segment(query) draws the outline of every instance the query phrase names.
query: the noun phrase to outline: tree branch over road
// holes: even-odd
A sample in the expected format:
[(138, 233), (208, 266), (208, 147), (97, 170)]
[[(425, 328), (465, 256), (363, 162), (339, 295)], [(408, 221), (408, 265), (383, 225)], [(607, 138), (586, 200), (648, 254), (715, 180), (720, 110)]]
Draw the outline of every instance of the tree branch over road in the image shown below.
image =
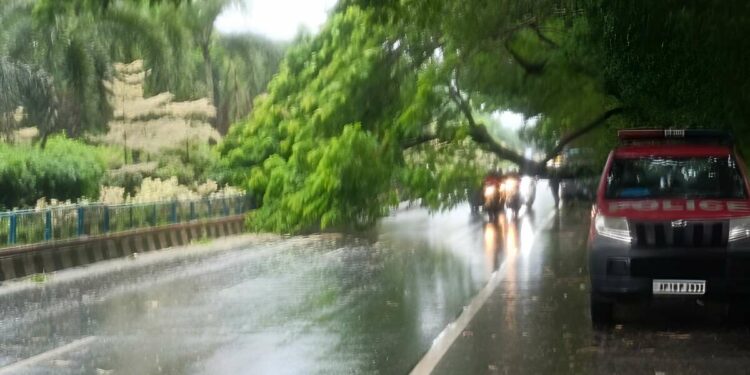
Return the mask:
[(543, 74), (547, 61), (537, 62), (532, 62), (528, 60), (515, 51), (510, 44), (510, 39), (506, 39), (504, 43), (505, 48), (511, 56), (524, 70), (527, 74), (532, 75), (539, 75)]
[(471, 138), (478, 144), (483, 147), (488, 151), (493, 153), (502, 159), (510, 161), (520, 166), (531, 165), (537, 165), (535, 161), (525, 158), (518, 153), (502, 145), (493, 139), (493, 137), (489, 134), (485, 125), (477, 122), (474, 117), (470, 104), (461, 96), (459, 89), (454, 85), (450, 85), (449, 90), (451, 99), (457, 106), (467, 120), (469, 125)]
[(605, 124), (607, 120), (614, 116), (621, 114), (625, 111), (625, 107), (616, 107), (606, 111), (591, 122), (562, 138), (553, 149), (548, 152), (543, 160), (539, 161), (529, 159), (506, 147), (497, 142), (489, 133), (485, 125), (476, 121), (470, 105), (462, 95), (456, 83), (458, 79), (454, 78), (454, 84), (449, 86), (449, 91), (451, 99), (457, 106), (468, 122), (470, 129), (470, 135), (472, 139), (486, 150), (493, 153), (501, 159), (507, 160), (519, 165), (522, 169), (531, 173), (538, 173), (543, 174), (546, 170), (546, 163), (555, 157), (569, 144), (580, 137), (597, 128)]
[(608, 119), (625, 111), (625, 108), (621, 107), (615, 107), (615, 108), (608, 110), (588, 124), (582, 127), (562, 138), (552, 150), (548, 152), (542, 163), (545, 163), (558, 155), (564, 148), (567, 145), (576, 139), (604, 124), (605, 124)]

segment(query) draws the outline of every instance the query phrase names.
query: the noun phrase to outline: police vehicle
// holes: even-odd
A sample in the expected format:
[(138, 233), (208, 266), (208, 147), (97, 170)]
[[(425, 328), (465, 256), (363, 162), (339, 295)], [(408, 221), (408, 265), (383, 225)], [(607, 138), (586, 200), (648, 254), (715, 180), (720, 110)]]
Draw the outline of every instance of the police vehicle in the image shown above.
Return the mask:
[(591, 289), (591, 313), (594, 324), (611, 323), (614, 304), (627, 299), (685, 298), (716, 299), (731, 302), (750, 298), (750, 204), (746, 166), (738, 154), (728, 133), (709, 130), (620, 130), (620, 145), (610, 153), (598, 186), (596, 201), (593, 210), (588, 242)]

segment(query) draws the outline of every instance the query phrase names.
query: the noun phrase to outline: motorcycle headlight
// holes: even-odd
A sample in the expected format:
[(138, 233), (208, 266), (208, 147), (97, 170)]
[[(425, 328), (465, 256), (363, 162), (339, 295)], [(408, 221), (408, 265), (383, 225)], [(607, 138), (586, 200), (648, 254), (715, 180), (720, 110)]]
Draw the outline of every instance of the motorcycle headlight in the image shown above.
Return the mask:
[(595, 228), (597, 233), (602, 236), (625, 242), (631, 242), (632, 238), (631, 237), (627, 219), (623, 217), (608, 217), (610, 216), (597, 215), (595, 219)]
[(489, 198), (496, 194), (496, 187), (493, 185), (489, 185), (491, 186), (486, 186), (484, 190), (484, 196), (487, 198)]
[(513, 191), (517, 189), (518, 185), (518, 180), (514, 178), (509, 178), (505, 183), (506, 187), (505, 185), (506, 190), (508, 190)]
[(744, 239), (750, 238), (750, 217), (744, 217), (738, 218), (730, 219), (729, 228), (729, 234), (728, 241), (736, 241)]

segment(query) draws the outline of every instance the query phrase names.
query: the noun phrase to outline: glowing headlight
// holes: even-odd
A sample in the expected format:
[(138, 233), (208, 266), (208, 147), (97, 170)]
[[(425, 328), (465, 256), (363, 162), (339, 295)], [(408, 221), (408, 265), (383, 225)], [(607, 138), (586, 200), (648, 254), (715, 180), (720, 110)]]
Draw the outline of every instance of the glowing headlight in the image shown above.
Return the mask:
[(505, 185), (506, 190), (510, 190), (512, 191), (517, 189), (518, 185), (518, 180), (514, 178), (510, 178), (506, 180)]
[(597, 215), (595, 218), (595, 228), (597, 233), (602, 236), (625, 242), (631, 242), (631, 236), (627, 220), (623, 217), (612, 217)]
[(730, 220), (729, 229), (729, 241), (735, 241), (743, 239), (750, 238), (750, 217), (743, 217), (741, 218), (735, 218)]
[(489, 185), (491, 186), (486, 186), (484, 190), (484, 196), (487, 198), (489, 198), (495, 195), (497, 190), (495, 186), (493, 185)]

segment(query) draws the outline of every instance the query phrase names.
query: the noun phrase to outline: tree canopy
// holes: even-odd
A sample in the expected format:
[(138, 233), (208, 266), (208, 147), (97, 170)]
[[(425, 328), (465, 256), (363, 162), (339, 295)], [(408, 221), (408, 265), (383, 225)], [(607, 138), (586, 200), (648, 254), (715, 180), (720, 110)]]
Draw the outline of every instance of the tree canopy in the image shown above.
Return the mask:
[[(113, 114), (107, 99), (109, 94), (103, 82), (112, 77), (112, 63), (142, 59), (148, 72), (146, 83), (148, 93), (173, 92), (178, 100), (189, 100), (208, 97), (219, 110), (215, 126), (224, 134), (230, 123), (245, 117), (252, 109), (251, 98), (262, 92), (278, 65), (284, 47), (253, 35), (220, 35), (214, 32), (214, 22), (217, 16), (232, 0), (173, 1), (107, 0), (14, 0), (0, 4), (0, 56), (5, 67), (0, 78), (1, 90), (16, 93), (5, 98), (2, 108), (3, 129), (8, 130), (19, 124), (6, 120), (16, 107), (23, 106), (28, 116), (28, 126), (38, 126), (43, 137), (52, 132), (63, 131), (74, 138), (87, 133), (105, 131)], [(5, 85), (27, 82), (25, 88), (40, 87), (44, 75), (48, 89), (31, 91)]]
[[(744, 135), (748, 108), (742, 99), (748, 80), (742, 73), (749, 54), (746, 40), (748, 5), (729, 2), (615, 2), (600, 0), (579, 1), (381, 0), (342, 0), (321, 32), (290, 49), (279, 72), (247, 121), (235, 124), (221, 150), (231, 180), (244, 185), (259, 201), (261, 208), (249, 217), (254, 229), (287, 232), (372, 223), (399, 200), (418, 199), (431, 208), (446, 208), (461, 201), (486, 169), (486, 155), (511, 162), (532, 173), (545, 174), (545, 163), (574, 142), (605, 150), (611, 146), (613, 137), (608, 129), (636, 126), (680, 127), (707, 126), (732, 129)], [(542, 151), (543, 157), (529, 159), (488, 127), (487, 115), (507, 109), (536, 120), (522, 131), (526, 140)]]

